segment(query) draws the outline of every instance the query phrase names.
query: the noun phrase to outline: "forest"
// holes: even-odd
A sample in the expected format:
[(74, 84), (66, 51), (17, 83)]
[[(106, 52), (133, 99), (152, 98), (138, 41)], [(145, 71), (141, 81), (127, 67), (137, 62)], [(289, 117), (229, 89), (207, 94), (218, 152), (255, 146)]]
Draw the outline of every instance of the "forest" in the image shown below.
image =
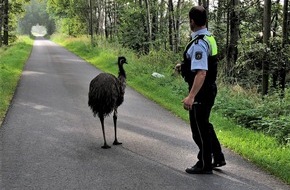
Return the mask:
[[(190, 34), (188, 16), (189, 9), (194, 5), (203, 5), (207, 10), (209, 17), (207, 27), (216, 38), (219, 49), (219, 81), (224, 84), (235, 86), (254, 92), (260, 96), (262, 100), (267, 100), (269, 96), (274, 96), (276, 106), (265, 110), (265, 107), (252, 108), (250, 103), (242, 105), (230, 107), (226, 104), (217, 104), (216, 107), (225, 110), (224, 114), (239, 121), (250, 128), (257, 129), (263, 128), (264, 132), (275, 128), (274, 136), (279, 136), (281, 142), (288, 144), (290, 140), (290, 135), (289, 105), (287, 97), (290, 81), (289, 73), (290, 69), (289, 64), (290, 55), (289, 36), (290, 30), (289, 25), (290, 21), (289, 0), (278, 0), (274, 1), (268, 0), (202, 0), (195, 1), (175, 0), (92, 0), (0, 0), (0, 47), (7, 46), (15, 41), (18, 35), (31, 35), (37, 28), (42, 27), (42, 34), (48, 37), (54, 34), (65, 34), (72, 37), (87, 36), (90, 40), (91, 47), (99, 45), (100, 39), (112, 43), (117, 43), (133, 51), (139, 56), (158, 54), (160, 56), (171, 55), (166, 58), (171, 63), (170, 68), (179, 60), (183, 50), (189, 39)], [(273, 110), (278, 110), (274, 115)], [(158, 65), (163, 63), (154, 63)]]

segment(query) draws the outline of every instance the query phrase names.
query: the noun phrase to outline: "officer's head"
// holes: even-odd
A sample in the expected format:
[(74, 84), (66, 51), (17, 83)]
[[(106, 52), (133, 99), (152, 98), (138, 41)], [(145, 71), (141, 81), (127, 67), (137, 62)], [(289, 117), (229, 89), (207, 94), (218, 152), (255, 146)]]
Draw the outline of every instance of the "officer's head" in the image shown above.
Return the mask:
[(207, 18), (207, 14), (206, 11), (203, 6), (194, 6), (189, 12), (189, 16), (191, 27), (192, 30), (194, 28), (192, 28), (193, 26), (191, 25), (197, 25), (195, 26), (201, 27), (206, 25)]

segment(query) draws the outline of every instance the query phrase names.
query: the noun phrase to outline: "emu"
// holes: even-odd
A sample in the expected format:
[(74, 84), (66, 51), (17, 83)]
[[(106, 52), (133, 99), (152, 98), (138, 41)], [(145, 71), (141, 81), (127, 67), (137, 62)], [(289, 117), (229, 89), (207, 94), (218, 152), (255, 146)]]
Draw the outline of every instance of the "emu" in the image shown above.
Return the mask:
[(117, 108), (123, 103), (126, 84), (126, 74), (122, 64), (127, 64), (126, 58), (122, 56), (118, 58), (118, 65), (119, 69), (118, 78), (111, 74), (107, 73), (101, 73), (94, 78), (90, 83), (88, 97), (88, 105), (91, 109), (95, 118), (97, 114), (100, 120), (102, 128), (104, 142), (103, 149), (111, 148), (106, 141), (104, 125), (104, 118), (109, 115), (113, 112), (114, 129), (115, 135), (115, 139), (112, 145), (119, 145), (123, 143), (117, 141)]

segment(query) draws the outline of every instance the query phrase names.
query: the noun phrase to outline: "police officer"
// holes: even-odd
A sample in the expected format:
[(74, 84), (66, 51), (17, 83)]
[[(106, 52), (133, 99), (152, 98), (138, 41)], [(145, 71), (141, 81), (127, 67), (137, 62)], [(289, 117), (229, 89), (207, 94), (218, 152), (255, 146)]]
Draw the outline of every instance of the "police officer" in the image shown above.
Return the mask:
[(181, 68), (182, 75), (189, 86), (189, 95), (182, 100), (184, 109), (189, 110), (190, 123), (193, 139), (199, 148), (198, 159), (197, 163), (193, 166), (186, 169), (186, 172), (192, 174), (212, 174), (212, 170), (214, 167), (218, 167), (226, 165), (225, 159), (215, 132), (213, 126), (209, 121), (210, 114), (212, 106), (213, 106), (217, 91), (216, 83), (217, 67), (217, 61), (216, 57), (217, 53), (217, 46), (214, 38), (206, 28), (207, 14), (205, 9), (201, 6), (195, 6), (189, 11), (190, 27), (193, 33), (191, 42), (188, 44), (184, 53), (184, 59)]

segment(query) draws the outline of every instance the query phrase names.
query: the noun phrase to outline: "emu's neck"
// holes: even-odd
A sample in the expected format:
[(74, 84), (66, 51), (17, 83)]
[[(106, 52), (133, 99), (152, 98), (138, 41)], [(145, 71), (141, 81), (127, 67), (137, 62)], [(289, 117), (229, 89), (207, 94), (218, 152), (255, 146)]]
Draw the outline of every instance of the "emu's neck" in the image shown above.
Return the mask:
[(122, 78), (126, 79), (126, 73), (124, 69), (122, 64), (119, 64), (119, 73), (118, 78)]
[(118, 78), (120, 82), (121, 88), (120, 87), (121, 91), (121, 96), (123, 96), (125, 92), (126, 84), (126, 74), (122, 64), (119, 64), (119, 73)]

